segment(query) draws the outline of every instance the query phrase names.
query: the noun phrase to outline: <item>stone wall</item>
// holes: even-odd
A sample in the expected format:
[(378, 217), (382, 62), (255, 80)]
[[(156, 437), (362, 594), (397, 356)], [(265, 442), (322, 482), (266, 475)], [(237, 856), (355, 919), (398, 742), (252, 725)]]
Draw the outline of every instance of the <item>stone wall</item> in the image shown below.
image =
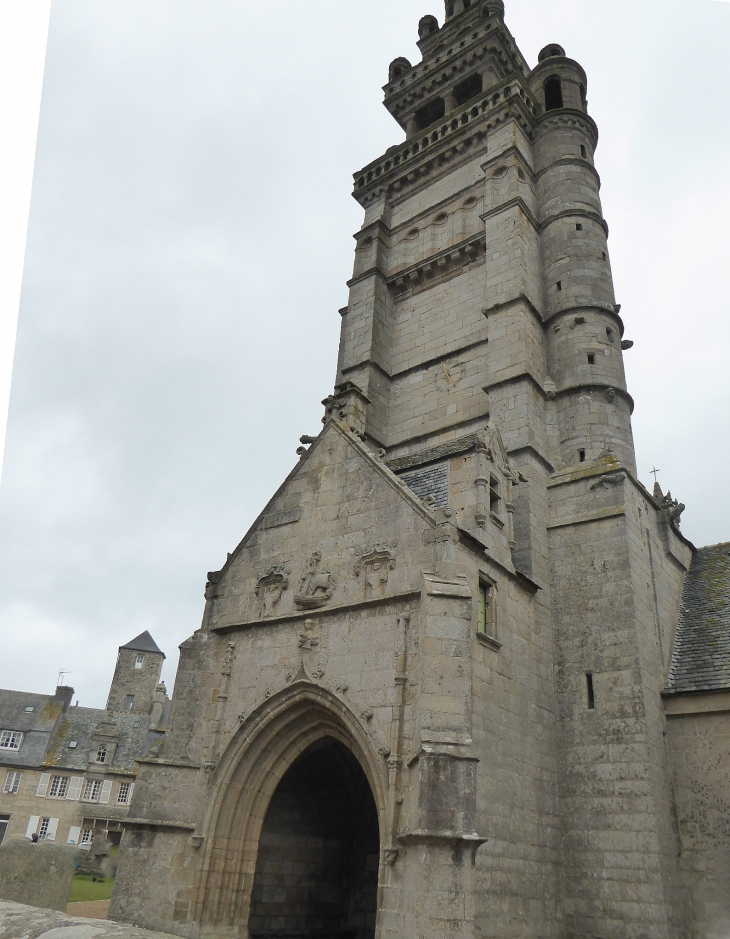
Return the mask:
[(62, 913), (22, 904), (0, 900), (0, 935), (5, 939), (27, 939), (32, 936), (36, 939), (57, 939), (61, 936), (65, 939), (143, 939), (166, 939), (167, 933), (151, 932), (133, 927), (104, 920), (72, 917)]
[(688, 888), (693, 927), (690, 939), (723, 939), (730, 934), (730, 694), (723, 693), (677, 696), (666, 701), (669, 737), (674, 766), (679, 828), (681, 839), (681, 866)]
[(46, 843), (35, 844), (29, 841), (18, 841), (0, 845), (0, 898), (17, 903), (24, 903), (55, 910), (65, 911), (70, 891), (79, 849)]

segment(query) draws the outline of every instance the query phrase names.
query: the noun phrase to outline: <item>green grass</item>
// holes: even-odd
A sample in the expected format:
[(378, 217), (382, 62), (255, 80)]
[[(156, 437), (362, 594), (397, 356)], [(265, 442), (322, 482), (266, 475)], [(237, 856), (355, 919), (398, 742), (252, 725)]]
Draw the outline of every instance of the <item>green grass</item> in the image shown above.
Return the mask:
[(91, 875), (77, 874), (74, 877), (68, 902), (94, 901), (110, 899), (112, 894), (114, 879), (110, 877), (105, 879), (94, 882)]

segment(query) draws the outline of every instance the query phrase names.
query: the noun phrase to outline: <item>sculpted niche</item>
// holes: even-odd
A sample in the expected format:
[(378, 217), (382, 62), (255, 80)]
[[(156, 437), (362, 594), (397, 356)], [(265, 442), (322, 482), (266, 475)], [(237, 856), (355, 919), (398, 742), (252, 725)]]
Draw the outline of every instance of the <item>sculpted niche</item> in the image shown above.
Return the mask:
[(365, 545), (357, 549), (358, 560), (355, 566), (355, 576), (361, 578), (364, 589), (365, 599), (375, 598), (384, 596), (387, 588), (389, 572), (395, 568), (395, 555), (392, 550), (397, 546), (397, 542), (385, 542)]

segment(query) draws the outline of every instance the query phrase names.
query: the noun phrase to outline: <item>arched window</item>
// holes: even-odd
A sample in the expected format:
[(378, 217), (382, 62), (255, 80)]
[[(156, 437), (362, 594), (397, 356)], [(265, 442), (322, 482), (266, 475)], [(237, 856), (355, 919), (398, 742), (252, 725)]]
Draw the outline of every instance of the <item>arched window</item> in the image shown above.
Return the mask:
[(107, 746), (103, 744), (100, 744), (97, 750), (95, 762), (101, 764), (106, 763), (107, 753)]
[(561, 83), (559, 78), (554, 76), (546, 80), (544, 87), (545, 97), (545, 109), (548, 111), (559, 109), (563, 107), (563, 100)]

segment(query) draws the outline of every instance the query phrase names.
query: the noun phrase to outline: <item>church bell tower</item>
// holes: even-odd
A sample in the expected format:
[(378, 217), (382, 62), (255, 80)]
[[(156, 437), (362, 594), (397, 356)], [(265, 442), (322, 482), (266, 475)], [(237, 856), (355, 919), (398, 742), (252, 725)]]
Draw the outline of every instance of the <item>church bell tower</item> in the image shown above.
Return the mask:
[(122, 847), (112, 916), (195, 939), (313, 939), (322, 935), (364, 939), (684, 939), (687, 933), (661, 697), (691, 545), (679, 533), (677, 513), (645, 489), (636, 472), (623, 354), (630, 346), (614, 293), (595, 157), (599, 131), (588, 112), (586, 73), (558, 44), (547, 45), (531, 69), (505, 24), (502, 0), (446, 0), (443, 22), (428, 14), (418, 24), (420, 63), (394, 58), (383, 93), (402, 140), (354, 174), (354, 197), (364, 210), (342, 327), (336, 378), (318, 437), (303, 437), (297, 464), (220, 570), (209, 573), (202, 626), (183, 646), (163, 750), (143, 762)]

